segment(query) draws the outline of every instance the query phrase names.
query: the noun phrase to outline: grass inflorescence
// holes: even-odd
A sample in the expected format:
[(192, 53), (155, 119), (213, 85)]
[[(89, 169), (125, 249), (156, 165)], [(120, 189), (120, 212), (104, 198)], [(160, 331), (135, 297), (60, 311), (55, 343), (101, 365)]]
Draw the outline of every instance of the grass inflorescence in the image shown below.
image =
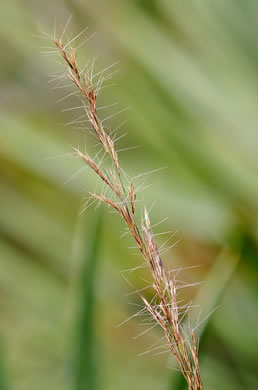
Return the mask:
[[(70, 79), (77, 90), (68, 95), (79, 94), (83, 100), (81, 108), (85, 111), (81, 118), (85, 118), (90, 126), (89, 132), (97, 141), (101, 147), (100, 152), (104, 152), (101, 159), (92, 158), (89, 153), (74, 149), (77, 155), (96, 175), (103, 183), (105, 189), (102, 193), (90, 192), (90, 199), (105, 203), (121, 216), (136, 243), (138, 248), (150, 270), (152, 277), (151, 287), (153, 291), (153, 299), (149, 300), (140, 292), (138, 292), (143, 303), (143, 308), (139, 311), (149, 315), (155, 323), (160, 326), (163, 331), (167, 346), (177, 360), (179, 367), (191, 390), (202, 390), (203, 386), (199, 367), (197, 342), (192, 327), (184, 325), (183, 320), (191, 305), (180, 305), (178, 299), (178, 292), (183, 286), (176, 281), (175, 275), (165, 269), (158, 246), (154, 238), (147, 208), (143, 205), (141, 222), (137, 222), (136, 209), (138, 207), (136, 186), (133, 178), (126, 174), (120, 165), (116, 145), (115, 134), (104, 126), (104, 120), (98, 115), (98, 95), (103, 86), (105, 80), (104, 71), (94, 75), (93, 66), (89, 70), (86, 66), (82, 71), (77, 63), (76, 50), (72, 45), (75, 39), (70, 40), (67, 44), (63, 44), (63, 33), (60, 39), (53, 37), (57, 52), (63, 59), (67, 67), (66, 73), (61, 75), (61, 79)], [(102, 163), (108, 157), (110, 164), (109, 170), (104, 168)]]

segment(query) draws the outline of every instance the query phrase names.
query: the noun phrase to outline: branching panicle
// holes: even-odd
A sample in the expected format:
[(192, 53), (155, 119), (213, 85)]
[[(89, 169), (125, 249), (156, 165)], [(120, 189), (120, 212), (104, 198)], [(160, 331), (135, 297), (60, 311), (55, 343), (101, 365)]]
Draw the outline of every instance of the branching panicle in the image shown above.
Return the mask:
[[(107, 134), (104, 128), (102, 120), (97, 115), (97, 97), (98, 91), (104, 80), (102, 72), (98, 82), (94, 84), (92, 72), (79, 72), (75, 48), (66, 49), (67, 45), (63, 45), (61, 40), (54, 39), (55, 44), (68, 67), (67, 74), (79, 91), (85, 102), (83, 106), (95, 136), (98, 140), (105, 154), (109, 156), (113, 167), (108, 173), (87, 154), (76, 149), (78, 155), (101, 179), (113, 194), (112, 199), (100, 194), (92, 193), (91, 196), (99, 201), (103, 202), (118, 212), (125, 222), (135, 241), (142, 255), (149, 266), (152, 276), (152, 287), (155, 294), (155, 304), (147, 301), (145, 297), (140, 295), (146, 310), (163, 330), (169, 348), (175, 357), (184, 376), (190, 390), (203, 390), (200, 373), (196, 340), (192, 328), (188, 337), (182, 324), (182, 317), (179, 313), (179, 308), (177, 298), (177, 283), (165, 269), (152, 231), (147, 209), (145, 207), (141, 224), (137, 223), (135, 214), (136, 204), (136, 192), (133, 179), (129, 179), (129, 186), (125, 185), (122, 175), (114, 140), (112, 136)], [(190, 306), (186, 306), (183, 310), (188, 311)]]

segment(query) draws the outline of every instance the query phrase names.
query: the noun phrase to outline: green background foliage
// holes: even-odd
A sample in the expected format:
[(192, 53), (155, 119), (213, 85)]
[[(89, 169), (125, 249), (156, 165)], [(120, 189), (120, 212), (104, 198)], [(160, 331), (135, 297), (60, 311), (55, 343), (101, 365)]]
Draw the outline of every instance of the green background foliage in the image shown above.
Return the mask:
[[(183, 297), (201, 306), (192, 312), (190, 321), (204, 320), (198, 330), (200, 337), (200, 364), (206, 389), (258, 389), (257, 281), (258, 233), (258, 94), (258, 3), (254, 0), (201, 0), (197, 1), (145, 0), (51, 0), (8, 0), (1, 3), (0, 120), (0, 335), (1, 342), (0, 389), (27, 390), (89, 389), (94, 390), (165, 389), (181, 389), (185, 387), (169, 354), (137, 356), (162, 336), (156, 328), (136, 339), (143, 328), (139, 317), (121, 326), (116, 326), (134, 314), (139, 302), (137, 295), (124, 296), (132, 291), (120, 274), (122, 270), (141, 264), (128, 237), (120, 238), (124, 227), (118, 217), (104, 209), (104, 222), (92, 206), (80, 217), (87, 190), (94, 188), (96, 179), (77, 159), (70, 157), (71, 146), (84, 145), (85, 134), (63, 125), (77, 118), (73, 111), (60, 111), (78, 104), (73, 97), (56, 103), (73, 89), (53, 89), (47, 74), (62, 70), (55, 57), (42, 55), (43, 46), (50, 46), (50, 41), (35, 37), (41, 30), (52, 34), (55, 17), (59, 33), (72, 13), (74, 14), (66, 34), (75, 36), (86, 26), (90, 26), (85, 38), (96, 31), (96, 36), (80, 48), (79, 58), (81, 65), (97, 54), (96, 72), (120, 59), (120, 71), (111, 81), (112, 87), (103, 90), (101, 106), (118, 101), (118, 106), (102, 113), (107, 116), (124, 107), (131, 106), (128, 111), (109, 120), (112, 129), (128, 118), (121, 131), (129, 134), (119, 142), (119, 148), (138, 147), (120, 154), (121, 162), (131, 176), (162, 167), (167, 168), (152, 174), (146, 184), (155, 184), (138, 194), (149, 207), (157, 200), (150, 214), (154, 225), (167, 216), (166, 221), (156, 227), (155, 233), (169, 230), (178, 231), (172, 241), (182, 240), (164, 255), (167, 268), (200, 266), (181, 272), (180, 278), (190, 283), (202, 280), (200, 286), (186, 290)], [(139, 289), (145, 286), (142, 275), (135, 273), (130, 281)]]

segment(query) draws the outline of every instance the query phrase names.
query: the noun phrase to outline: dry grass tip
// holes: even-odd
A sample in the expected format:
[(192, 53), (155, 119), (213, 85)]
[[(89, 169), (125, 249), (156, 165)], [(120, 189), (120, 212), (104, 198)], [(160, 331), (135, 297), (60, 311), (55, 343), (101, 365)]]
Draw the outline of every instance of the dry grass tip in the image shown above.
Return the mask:
[(152, 287), (155, 299), (148, 301), (143, 295), (139, 293), (144, 306), (142, 311), (149, 314), (154, 321), (161, 327), (168, 347), (174, 356), (190, 390), (202, 390), (203, 386), (199, 367), (197, 343), (192, 328), (188, 326), (188, 332), (182, 321), (185, 313), (189, 310), (189, 306), (183, 306), (184, 312), (182, 316), (182, 309), (179, 305), (178, 296), (178, 286), (175, 280), (164, 267), (158, 246), (154, 238), (148, 213), (145, 206), (142, 212), (143, 216), (141, 222), (137, 223), (136, 212), (136, 192), (134, 180), (125, 174), (120, 166), (114, 138), (112, 132), (108, 133), (98, 113), (98, 94), (105, 80), (104, 71), (98, 73), (99, 77), (94, 76), (92, 69), (80, 70), (76, 56), (76, 50), (72, 45), (74, 39), (64, 45), (61, 39), (53, 37), (56, 51), (63, 59), (67, 67), (66, 73), (62, 76), (71, 80), (77, 90), (83, 101), (83, 109), (91, 128), (91, 132), (100, 145), (105, 157), (108, 157), (111, 163), (111, 168), (107, 171), (88, 154), (76, 149), (76, 153), (86, 165), (92, 169), (108, 190), (105, 194), (90, 193), (91, 197), (106, 204), (117, 212), (123, 219), (137, 246), (150, 270), (152, 277)]

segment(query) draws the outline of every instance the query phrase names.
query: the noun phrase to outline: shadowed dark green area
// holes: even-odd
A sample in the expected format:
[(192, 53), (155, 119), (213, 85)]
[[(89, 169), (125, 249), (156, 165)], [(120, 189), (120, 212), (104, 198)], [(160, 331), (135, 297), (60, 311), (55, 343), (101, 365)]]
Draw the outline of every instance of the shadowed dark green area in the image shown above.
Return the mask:
[(5, 366), (4, 356), (4, 350), (2, 345), (2, 341), (0, 341), (0, 390), (9, 390), (10, 388), (8, 384), (8, 379)]

